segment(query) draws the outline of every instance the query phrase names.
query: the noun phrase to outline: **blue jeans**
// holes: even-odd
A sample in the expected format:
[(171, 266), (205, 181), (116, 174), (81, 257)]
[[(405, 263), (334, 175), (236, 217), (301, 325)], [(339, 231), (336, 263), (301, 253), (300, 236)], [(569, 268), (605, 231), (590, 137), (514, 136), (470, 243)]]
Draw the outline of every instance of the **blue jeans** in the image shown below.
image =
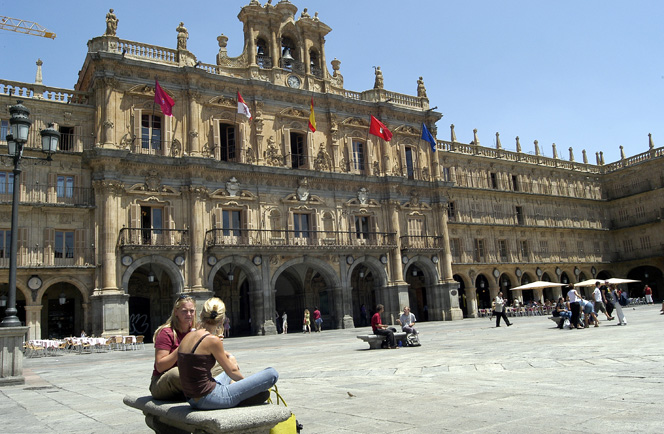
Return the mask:
[(213, 391), (197, 400), (189, 399), (188, 403), (194, 408), (202, 410), (207, 410), (231, 408), (237, 406), (240, 402), (272, 387), (278, 381), (278, 374), (276, 370), (270, 367), (239, 381), (232, 383), (228, 375), (224, 372), (214, 378), (217, 384)]

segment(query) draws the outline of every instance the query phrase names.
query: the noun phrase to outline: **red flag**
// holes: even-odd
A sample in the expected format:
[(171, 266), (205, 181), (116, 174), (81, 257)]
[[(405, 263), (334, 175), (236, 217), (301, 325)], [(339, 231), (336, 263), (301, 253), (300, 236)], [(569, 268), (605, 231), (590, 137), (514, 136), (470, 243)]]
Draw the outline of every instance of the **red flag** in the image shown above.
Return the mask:
[(311, 131), (314, 132), (316, 131), (316, 122), (315, 118), (314, 109), (313, 96), (311, 97), (310, 114), (308, 126)]
[(155, 97), (154, 102), (160, 106), (162, 111), (164, 115), (168, 116), (172, 116), (172, 107), (174, 106), (174, 102), (172, 98), (161, 88), (157, 80), (155, 80)]
[(238, 100), (237, 113), (245, 115), (248, 119), (252, 119), (252, 115), (251, 114), (248, 106), (243, 99), (241, 95), (238, 90), (237, 94)]
[(390, 141), (393, 135), (386, 126), (372, 115), (371, 117), (371, 121), (369, 133), (382, 138), (386, 141)]

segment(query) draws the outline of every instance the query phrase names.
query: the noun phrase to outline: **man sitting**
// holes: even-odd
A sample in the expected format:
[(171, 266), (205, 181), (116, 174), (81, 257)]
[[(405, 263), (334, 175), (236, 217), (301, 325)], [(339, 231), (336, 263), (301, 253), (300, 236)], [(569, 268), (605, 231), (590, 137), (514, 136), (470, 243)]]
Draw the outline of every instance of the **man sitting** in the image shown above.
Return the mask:
[(416, 321), (415, 314), (411, 313), (410, 308), (407, 306), (405, 306), (403, 312), (400, 317), (397, 321), (402, 327), (402, 331), (407, 333), (407, 342), (414, 344), (419, 344), (419, 338), (416, 336), (420, 333), (413, 327)]
[(384, 307), (381, 303), (376, 306), (376, 312), (373, 316), (371, 320), (371, 324), (374, 334), (377, 335), (386, 336), (387, 338), (389, 348), (394, 349), (398, 349), (395, 338), (394, 333), (395, 329), (390, 328), (386, 325), (382, 323), (380, 314), (384, 311)]

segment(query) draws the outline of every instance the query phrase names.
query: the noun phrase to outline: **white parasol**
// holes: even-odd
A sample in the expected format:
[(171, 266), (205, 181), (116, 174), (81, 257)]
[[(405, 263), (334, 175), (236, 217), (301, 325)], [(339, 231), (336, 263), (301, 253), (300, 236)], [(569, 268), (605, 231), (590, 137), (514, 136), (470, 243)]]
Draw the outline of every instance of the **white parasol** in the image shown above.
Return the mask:
[(567, 284), (544, 281), (536, 281), (530, 283), (512, 288), (509, 289), (514, 290), (520, 290), (539, 289), (551, 287), (561, 286), (565, 286)]

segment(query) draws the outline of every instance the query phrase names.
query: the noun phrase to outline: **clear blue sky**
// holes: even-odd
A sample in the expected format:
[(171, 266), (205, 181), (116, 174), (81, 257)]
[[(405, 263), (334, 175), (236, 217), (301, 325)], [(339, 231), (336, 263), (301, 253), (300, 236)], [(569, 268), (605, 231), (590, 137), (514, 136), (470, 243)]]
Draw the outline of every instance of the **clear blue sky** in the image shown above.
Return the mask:
[[(525, 0), (423, 0), (415, 3), (401, 0), (355, 1), (292, 0), (300, 13), (305, 7), (333, 29), (326, 39), (326, 60), (339, 59), (347, 90), (360, 91), (372, 88), (374, 77), (373, 66), (382, 66), (386, 90), (416, 95), (416, 79), (423, 75), (430, 101), (444, 116), (438, 125), (438, 138), (449, 140), (449, 125), (454, 123), (458, 141), (470, 142), (477, 127), (481, 145), (493, 146), (498, 131), (504, 148), (514, 150), (517, 134), (525, 152), (534, 152), (533, 140), (538, 140), (544, 155), (552, 156), (551, 144), (556, 142), (560, 158), (568, 159), (568, 147), (573, 147), (576, 161), (581, 161), (583, 149), (587, 149), (590, 163), (595, 163), (595, 153), (603, 150), (607, 164), (620, 159), (619, 146), (623, 145), (628, 156), (648, 151), (648, 133), (652, 133), (656, 147), (664, 146), (664, 126), (662, 122), (662, 96), (664, 89), (664, 32), (660, 31), (664, 18), (664, 3), (660, 0), (605, 1), (591, 0), (560, 0), (553, 2)], [(88, 40), (105, 32), (105, 15), (112, 6), (119, 20), (118, 37), (175, 49), (177, 24), (182, 20), (189, 31), (188, 47), (203, 63), (214, 63), (218, 47), (216, 38), (221, 32), (229, 37), (229, 55), (239, 55), (243, 45), (243, 28), (236, 15), (250, 0), (144, 1), (3, 1), (0, 14), (37, 22), (58, 35), (54, 40), (0, 30), (0, 79), (34, 82), (37, 57), (43, 60), (44, 85), (72, 89), (86, 54)]]

